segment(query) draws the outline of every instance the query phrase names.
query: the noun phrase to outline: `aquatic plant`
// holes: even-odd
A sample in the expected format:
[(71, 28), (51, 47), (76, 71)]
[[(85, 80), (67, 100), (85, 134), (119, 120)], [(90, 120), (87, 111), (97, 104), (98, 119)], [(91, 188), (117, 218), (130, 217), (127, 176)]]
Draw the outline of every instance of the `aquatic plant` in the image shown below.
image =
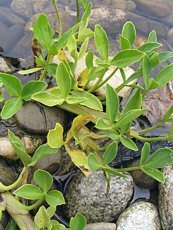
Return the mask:
[[(36, 68), (18, 71), (23, 75), (39, 72), (39, 80), (29, 81), (23, 86), (18, 78), (10, 74), (0, 73), (0, 79), (10, 98), (5, 101), (1, 114), (2, 119), (8, 119), (21, 109), (23, 101), (34, 100), (50, 107), (57, 106), (77, 115), (73, 121), (70, 130), (65, 134), (62, 126), (57, 122), (55, 129), (50, 130), (47, 136), (47, 143), (38, 148), (32, 157), (27, 154), (22, 143), (19, 138), (9, 131), (8, 136), (17, 155), (24, 165), (23, 170), (14, 184), (7, 186), (0, 183), (0, 188), (3, 200), (0, 204), (0, 210), (9, 209), (3, 201), (9, 199), (26, 214), (31, 224), (33, 224), (27, 212), (39, 206), (45, 199), (50, 207), (41, 206), (35, 217), (35, 223), (36, 229), (46, 228), (51, 229), (66, 229), (56, 221), (50, 219), (56, 211), (56, 206), (64, 204), (64, 199), (60, 191), (49, 191), (53, 182), (51, 175), (47, 171), (37, 170), (34, 174), (35, 185), (25, 183), (18, 188), (21, 183), (24, 174), (41, 159), (53, 153), (64, 146), (74, 164), (87, 176), (91, 170), (103, 170), (107, 179), (112, 175), (125, 176), (124, 172), (141, 169), (146, 174), (163, 183), (165, 179), (159, 169), (173, 162), (173, 150), (166, 148), (161, 148), (150, 154), (150, 142), (160, 140), (173, 141), (173, 131), (172, 127), (165, 137), (147, 137), (143, 135), (158, 127), (165, 122), (172, 122), (172, 106), (163, 116), (160, 122), (149, 128), (138, 130), (134, 129), (133, 122), (146, 112), (146, 109), (142, 109), (142, 102), (149, 91), (162, 87), (173, 79), (173, 63), (165, 67), (154, 77), (150, 77), (152, 70), (164, 62), (173, 57), (173, 52), (158, 52), (161, 45), (157, 40), (156, 31), (151, 31), (145, 44), (138, 47), (134, 46), (136, 39), (136, 30), (134, 24), (129, 21), (125, 23), (119, 37), (120, 51), (112, 57), (109, 56), (109, 41), (106, 32), (100, 25), (96, 25), (93, 31), (88, 26), (91, 14), (92, 6), (91, 2), (84, 0), (76, 1), (77, 9), (76, 24), (63, 34), (61, 22), (57, 6), (53, 0), (59, 26), (57, 34), (51, 27), (47, 16), (43, 13), (39, 16), (33, 28), (34, 37), (39, 44), (39, 55), (35, 56)], [(109, 165), (116, 157), (119, 143), (134, 151), (139, 150), (133, 139), (140, 140), (144, 142), (141, 152), (140, 165), (129, 168), (114, 168)], [(83, 227), (86, 223), (86, 219), (78, 213), (70, 222), (70, 229), (77, 229), (78, 223)], [(125, 86), (134, 90), (125, 104), (120, 100), (119, 93)], [(114, 77), (117, 71), (121, 72), (122, 83), (116, 88), (108, 84), (109, 80)], [(137, 64), (135, 71), (128, 79), (124, 68)], [(92, 51), (88, 51), (88, 44), (93, 37), (98, 56)], [(105, 148), (98, 146), (95, 140), (110, 138)], [(33, 204), (29, 206), (21, 203), (18, 199), (18, 196), (27, 200), (38, 200)], [(80, 60), (84, 60), (85, 67), (77, 77), (76, 72)], [(46, 80), (49, 76), (55, 78), (55, 85), (49, 89)], [(105, 95), (101, 97), (96, 94), (104, 85), (106, 89)], [(19, 227), (25, 222), (13, 216)], [(88, 127), (87, 123), (93, 123), (95, 128), (92, 132)], [(83, 14), (79, 21), (79, 11), (80, 5), (83, 9)], [(142, 84), (135, 83), (140, 77)], [(105, 79), (105, 75), (111, 69), (111, 71)], [(13, 192), (9, 193), (12, 189), (17, 189)]]

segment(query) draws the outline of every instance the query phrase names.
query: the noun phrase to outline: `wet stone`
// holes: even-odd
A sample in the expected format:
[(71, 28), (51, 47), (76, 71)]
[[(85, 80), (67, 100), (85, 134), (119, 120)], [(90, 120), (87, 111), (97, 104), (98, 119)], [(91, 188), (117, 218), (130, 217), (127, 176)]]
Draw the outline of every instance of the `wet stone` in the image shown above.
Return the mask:
[(14, 182), (16, 178), (15, 173), (11, 167), (6, 167), (8, 166), (4, 163), (0, 162), (0, 182), (4, 184), (5, 185), (9, 185), (13, 183), (14, 183)]
[(0, 21), (7, 23), (9, 26), (12, 25), (16, 24), (20, 24), (24, 25), (25, 24), (25, 20), (21, 17), (12, 12), (12, 10), (6, 7), (0, 7)]
[(22, 16), (28, 18), (26, 17), (30, 17), (33, 13), (34, 12), (33, 9), (33, 2), (30, 0), (13, 0), (11, 4), (11, 7), (13, 11)]
[(73, 216), (78, 212), (86, 216), (89, 223), (104, 222), (113, 222), (118, 216), (126, 207), (131, 199), (133, 194), (133, 181), (130, 175), (128, 173), (126, 178), (114, 176), (110, 177), (110, 189), (111, 190), (107, 191), (107, 182), (105, 177), (102, 171), (96, 171), (91, 173), (87, 178), (81, 173), (77, 174), (72, 180), (69, 185), (66, 191), (65, 196), (66, 204), (64, 208), (66, 214), (69, 218)]
[(141, 201), (136, 203), (135, 203), (128, 208), (120, 215), (116, 224), (117, 226), (117, 230), (133, 230), (137, 228), (137, 229), (144, 230), (161, 230), (160, 222), (158, 212), (156, 207), (152, 204), (148, 202)]
[(20, 111), (15, 114), (15, 118), (18, 124), (24, 131), (35, 134), (47, 134), (49, 130), (54, 128), (56, 124), (56, 123), (60, 123), (64, 128), (66, 121), (66, 116), (65, 112), (56, 107), (47, 107), (40, 104), (30, 102), (26, 104), (25, 104)]
[(13, 72), (13, 69), (7, 61), (6, 59), (0, 56), (0, 72), (6, 73), (10, 73)]
[(99, 223), (87, 224), (84, 229), (85, 230), (116, 230), (116, 225), (113, 223), (107, 223), (101, 222), (103, 223)]
[(163, 172), (166, 178), (165, 183), (159, 185), (159, 212), (160, 212), (162, 228), (165, 230), (169, 229), (173, 229), (173, 165), (169, 165), (171, 166), (166, 166), (163, 170)]

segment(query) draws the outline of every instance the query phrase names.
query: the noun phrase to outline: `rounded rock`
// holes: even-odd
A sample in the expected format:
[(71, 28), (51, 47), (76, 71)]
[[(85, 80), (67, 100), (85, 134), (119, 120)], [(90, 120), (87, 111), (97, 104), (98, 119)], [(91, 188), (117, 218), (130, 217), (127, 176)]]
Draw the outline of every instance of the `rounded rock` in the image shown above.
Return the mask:
[(13, 183), (14, 183), (14, 182), (16, 178), (15, 173), (12, 168), (6, 166), (4, 163), (0, 162), (0, 182), (4, 184), (5, 185), (9, 185)]
[(33, 9), (33, 4), (31, 0), (13, 0), (11, 4), (11, 7), (13, 11), (24, 17), (30, 17), (33, 13), (34, 12)]
[(35, 134), (47, 134), (49, 130), (54, 128), (56, 124), (56, 123), (60, 123), (64, 128), (66, 121), (66, 117), (65, 112), (56, 107), (47, 107), (40, 104), (30, 102), (25, 105), (24, 105), (20, 111), (15, 114), (15, 118), (17, 122), (21, 128), (22, 129), (27, 132)]
[(66, 201), (65, 210), (66, 214), (69, 218), (73, 216), (78, 212), (86, 216), (89, 223), (104, 222), (113, 222), (118, 216), (126, 207), (131, 199), (133, 194), (133, 181), (131, 176), (127, 173), (127, 177), (124, 178), (116, 176), (110, 176), (110, 187), (108, 192), (107, 189), (107, 181), (102, 171), (96, 171), (91, 173), (87, 178), (81, 173), (74, 177), (70, 183), (66, 191), (65, 196)]
[(162, 228), (165, 230), (168, 229), (173, 229), (173, 165), (172, 165), (165, 167), (163, 170), (163, 172), (166, 178), (164, 184), (160, 184), (159, 187), (159, 212), (160, 212)]
[(84, 229), (85, 230), (116, 230), (116, 225), (113, 223), (107, 223), (101, 222), (103, 223), (97, 223), (87, 224)]
[(116, 224), (117, 225), (117, 229), (115, 230), (132, 230), (136, 229), (145, 230), (161, 230), (161, 229), (158, 212), (156, 206), (148, 202), (141, 201), (136, 203), (135, 203), (128, 208), (120, 215)]

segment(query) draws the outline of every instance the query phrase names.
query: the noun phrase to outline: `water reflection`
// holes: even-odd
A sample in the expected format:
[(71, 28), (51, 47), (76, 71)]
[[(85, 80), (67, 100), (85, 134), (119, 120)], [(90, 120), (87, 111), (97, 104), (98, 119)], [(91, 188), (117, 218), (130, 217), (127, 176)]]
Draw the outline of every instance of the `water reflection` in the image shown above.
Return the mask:
[[(173, 1), (164, 0), (155, 0), (151, 1), (139, 0), (92, 0), (94, 9), (91, 24), (92, 27), (96, 23), (100, 23), (114, 39), (111, 43), (113, 51), (119, 46), (115, 43), (115, 38), (117, 38), (123, 24), (127, 20), (132, 20), (136, 26), (139, 34), (139, 38), (136, 43), (141, 43), (145, 41), (147, 35), (152, 29), (156, 30), (159, 37), (164, 44), (163, 50), (172, 49), (173, 43), (173, 29), (171, 28), (173, 25)], [(37, 16), (38, 13), (43, 12), (48, 14), (53, 26), (57, 29), (56, 19), (53, 7), (50, 0), (42, 0), (38, 1), (28, 0), (0, 0), (0, 52), (4, 55), (28, 59), (32, 59), (32, 53), (30, 48), (31, 46), (32, 34), (29, 30)], [(75, 0), (59, 0), (58, 2), (62, 17), (64, 31), (69, 28), (74, 20)]]

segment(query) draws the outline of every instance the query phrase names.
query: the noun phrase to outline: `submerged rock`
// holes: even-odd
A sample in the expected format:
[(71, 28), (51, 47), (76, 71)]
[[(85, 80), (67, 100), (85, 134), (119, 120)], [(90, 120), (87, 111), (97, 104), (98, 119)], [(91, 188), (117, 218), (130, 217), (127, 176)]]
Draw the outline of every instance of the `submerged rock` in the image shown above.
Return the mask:
[(169, 165), (171, 166), (166, 166), (163, 170), (164, 176), (165, 174), (166, 179), (164, 184), (160, 184), (159, 189), (159, 209), (161, 220), (162, 228), (165, 230), (169, 229), (173, 229), (173, 165)]
[(141, 201), (136, 203), (135, 203), (128, 208), (120, 215), (116, 224), (117, 226), (117, 230), (132, 230), (136, 229), (145, 230), (161, 230), (161, 228), (158, 213), (157, 208), (152, 204), (148, 202)]
[(113, 223), (107, 223), (101, 222), (103, 223), (99, 223), (87, 224), (84, 229), (85, 230), (116, 230), (116, 225)]
[(15, 114), (15, 118), (17, 122), (21, 128), (22, 129), (27, 132), (37, 134), (47, 134), (49, 130), (54, 128), (56, 124), (56, 123), (60, 123), (64, 128), (66, 121), (66, 116), (65, 112), (56, 107), (47, 107), (40, 104), (30, 102), (26, 104), (25, 104), (20, 111)]
[(128, 173), (126, 178), (119, 177), (115, 176), (111, 176), (110, 181), (110, 188), (107, 192), (107, 181), (102, 171), (96, 171), (91, 173), (87, 178), (81, 173), (78, 174), (73, 178), (68, 187), (65, 194), (66, 204), (64, 208), (66, 214), (69, 218), (73, 216), (78, 212), (86, 216), (87, 220), (91, 223), (100, 222), (111, 222), (115, 220), (121, 212), (125, 209), (132, 197), (133, 193), (133, 182), (132, 178)]
[(34, 12), (33, 9), (33, 2), (30, 0), (13, 0), (11, 4), (11, 6), (12, 10), (22, 16), (28, 18), (26, 17), (30, 17), (33, 13)]

